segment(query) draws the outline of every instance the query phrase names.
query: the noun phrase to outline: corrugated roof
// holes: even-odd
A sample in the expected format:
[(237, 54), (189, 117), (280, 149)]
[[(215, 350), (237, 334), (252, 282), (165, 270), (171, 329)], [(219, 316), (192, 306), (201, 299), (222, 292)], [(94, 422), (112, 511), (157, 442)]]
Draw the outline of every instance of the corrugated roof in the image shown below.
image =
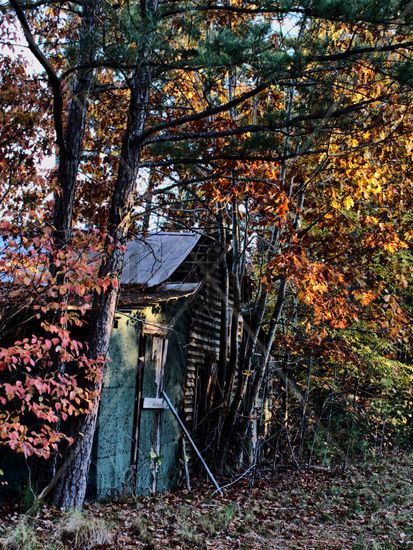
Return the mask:
[(144, 240), (128, 241), (125, 256), (124, 268), (122, 273), (121, 284), (132, 284), (145, 285), (148, 287), (153, 287), (159, 285), (170, 277), (188, 256), (200, 239), (200, 235), (195, 233), (164, 232), (160, 232), (155, 234), (151, 234)]

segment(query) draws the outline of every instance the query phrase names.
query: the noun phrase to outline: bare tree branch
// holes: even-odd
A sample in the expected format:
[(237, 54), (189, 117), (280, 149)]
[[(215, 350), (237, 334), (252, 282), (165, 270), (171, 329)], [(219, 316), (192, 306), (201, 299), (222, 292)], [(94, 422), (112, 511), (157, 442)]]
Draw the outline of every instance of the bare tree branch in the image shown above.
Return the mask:
[(10, 0), (10, 4), (14, 10), (19, 21), (30, 50), (45, 70), (53, 93), (53, 114), (55, 129), (57, 143), (60, 149), (65, 150), (65, 144), (62, 115), (63, 107), (63, 97), (60, 79), (49, 61), (37, 45), (31, 31), (25, 14), (20, 4), (17, 0)]

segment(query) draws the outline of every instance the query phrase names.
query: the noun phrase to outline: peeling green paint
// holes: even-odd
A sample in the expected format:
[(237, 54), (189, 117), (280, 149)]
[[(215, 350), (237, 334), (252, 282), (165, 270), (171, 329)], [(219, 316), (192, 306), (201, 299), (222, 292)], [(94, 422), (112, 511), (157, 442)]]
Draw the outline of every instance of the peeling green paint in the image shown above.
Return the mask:
[[(131, 465), (135, 410), (137, 377), (139, 361), (139, 341), (142, 324), (131, 317), (143, 319), (150, 325), (170, 328), (167, 333), (168, 345), (164, 370), (164, 381), (163, 386), (175, 406), (180, 409), (183, 401), (186, 366), (185, 349), (189, 333), (189, 314), (181, 300), (171, 305), (164, 304), (155, 308), (147, 308), (126, 314), (119, 313), (111, 339), (109, 353), (111, 360), (107, 365), (104, 375), (103, 388), (93, 454), (93, 465), (89, 481), (95, 495), (99, 498), (122, 495), (131, 493), (143, 495), (172, 489), (176, 484), (179, 475), (181, 448), (181, 432), (178, 424), (169, 410), (155, 409), (143, 409), (140, 413), (138, 459), (136, 474), (136, 487), (132, 487)], [(143, 374), (142, 397), (156, 397), (155, 368), (150, 359), (151, 347), (151, 336), (145, 336), (145, 361)], [(156, 452), (156, 437), (159, 437), (159, 452)]]
[(99, 498), (116, 495), (128, 492), (127, 484), (130, 477), (131, 447), (133, 424), (133, 415), (135, 398), (138, 357), (139, 334), (138, 325), (128, 317), (119, 314), (116, 319), (116, 325), (112, 334), (109, 350), (110, 359), (105, 369), (97, 429), (95, 438), (93, 468), (92, 475), (96, 493)]

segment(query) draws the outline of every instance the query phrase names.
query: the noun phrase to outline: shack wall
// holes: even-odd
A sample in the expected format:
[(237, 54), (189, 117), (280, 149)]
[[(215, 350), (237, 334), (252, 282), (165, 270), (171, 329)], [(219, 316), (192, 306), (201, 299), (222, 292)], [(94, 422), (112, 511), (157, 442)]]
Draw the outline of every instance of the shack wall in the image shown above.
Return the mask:
[(152, 393), (154, 372), (150, 363), (144, 364), (139, 356), (142, 323), (131, 318), (138, 317), (149, 325), (168, 327), (167, 335), (168, 345), (164, 370), (163, 387), (177, 409), (181, 410), (183, 405), (186, 370), (186, 350), (189, 334), (189, 321), (190, 315), (184, 299), (147, 308), (125, 314), (118, 312), (110, 343), (109, 352), (110, 360), (105, 369), (100, 407), (94, 444), (92, 465), (89, 477), (89, 495), (99, 498), (104, 498), (129, 494), (146, 495), (153, 491), (153, 461), (157, 462), (156, 492), (172, 489), (176, 484), (180, 470), (181, 442), (181, 429), (169, 409), (159, 411), (160, 417), (160, 455), (154, 458), (152, 446), (154, 435), (154, 410), (140, 410), (138, 433), (138, 456), (135, 481), (132, 469), (132, 451), (135, 427), (135, 407), (141, 405), (137, 400), (137, 392), (138, 369), (143, 368), (142, 397), (153, 397)]
[[(139, 453), (137, 472), (137, 485), (136, 490), (138, 495), (147, 495), (154, 491), (159, 492), (174, 489), (178, 480), (180, 471), (181, 443), (181, 430), (170, 409), (148, 410), (143, 409), (140, 416)], [(184, 386), (186, 370), (186, 346), (188, 341), (189, 325), (189, 314), (185, 301), (181, 300), (170, 304), (166, 304), (161, 307), (161, 314), (158, 318), (158, 323), (164, 327), (170, 327), (166, 334), (167, 344), (167, 349), (161, 386), (167, 393), (171, 401), (178, 411), (182, 409), (184, 394)], [(142, 397), (155, 397), (155, 367), (150, 361), (145, 360), (142, 393)], [(151, 341), (149, 337), (145, 352), (146, 357), (150, 355)], [(159, 438), (159, 448), (156, 450), (156, 442)]]
[[(174, 330), (170, 333), (168, 352), (165, 373), (165, 383), (166, 393), (180, 414), (183, 408), (185, 379), (186, 375), (186, 349), (189, 337), (190, 311), (179, 301), (174, 307), (167, 307), (166, 313), (175, 318)], [(175, 487), (182, 469), (180, 460), (182, 456), (182, 430), (169, 408), (162, 413), (161, 424), (161, 460), (156, 491), (162, 492)]]
[(197, 297), (195, 303), (191, 305), (192, 314), (187, 349), (187, 367), (185, 383), (185, 393), (184, 404), (185, 420), (188, 426), (202, 442), (202, 435), (199, 431), (198, 424), (204, 417), (212, 397), (210, 393), (215, 387), (220, 344), (221, 302), (219, 291), (219, 283), (212, 278), (207, 280)]
[(130, 490), (129, 482), (130, 476), (131, 452), (131, 446), (133, 431), (133, 414), (135, 403), (135, 397), (139, 342), (139, 324), (126, 315), (117, 314), (110, 342), (109, 351), (110, 360), (105, 367), (101, 400), (95, 437), (92, 464), (89, 482), (95, 495), (99, 498), (103, 498), (120, 495)]

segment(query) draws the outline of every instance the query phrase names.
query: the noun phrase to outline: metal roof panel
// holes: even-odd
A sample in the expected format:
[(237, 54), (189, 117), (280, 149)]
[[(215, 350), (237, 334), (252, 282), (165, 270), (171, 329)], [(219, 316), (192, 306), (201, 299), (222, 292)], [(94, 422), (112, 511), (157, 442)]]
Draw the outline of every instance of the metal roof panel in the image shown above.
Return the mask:
[(198, 242), (201, 236), (195, 233), (164, 232), (160, 232), (155, 234), (150, 234), (146, 239), (130, 241), (127, 243), (127, 247), (121, 281), (122, 285), (133, 284), (144, 285), (148, 287), (153, 287), (158, 285), (167, 280), (185, 260)]

